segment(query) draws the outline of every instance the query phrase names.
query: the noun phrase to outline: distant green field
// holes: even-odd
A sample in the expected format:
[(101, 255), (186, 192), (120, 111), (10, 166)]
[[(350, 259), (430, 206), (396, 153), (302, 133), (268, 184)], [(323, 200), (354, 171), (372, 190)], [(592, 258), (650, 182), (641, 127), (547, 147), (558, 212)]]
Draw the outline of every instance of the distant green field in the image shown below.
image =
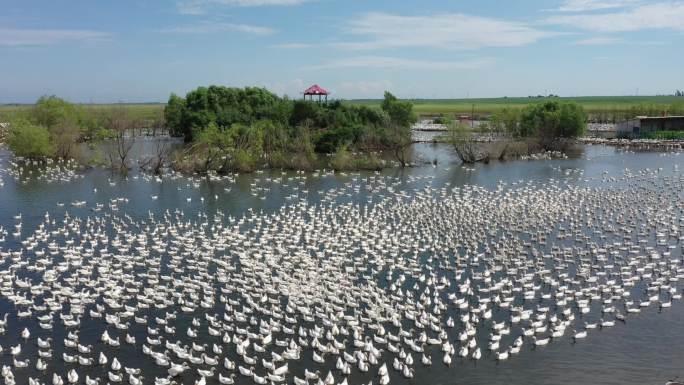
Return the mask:
[[(441, 114), (450, 115), (469, 115), (474, 112), (476, 116), (490, 115), (506, 108), (523, 108), (529, 105), (550, 100), (570, 101), (581, 104), (590, 115), (602, 114), (609, 115), (615, 114), (621, 116), (631, 110), (646, 107), (651, 111), (666, 110), (673, 112), (669, 109), (675, 103), (679, 109), (684, 109), (684, 97), (666, 96), (597, 96), (595, 97), (534, 98), (521, 97), (509, 98), (463, 99), (447, 99), (443, 100), (433, 99), (424, 99), (410, 100), (414, 105), (414, 110), (420, 115), (428, 116)], [(347, 103), (380, 106), (380, 100), (352, 100)]]
[[(151, 103), (149, 104), (123, 104), (132, 118), (141, 120), (152, 119), (158, 116), (162, 112), (165, 105), (157, 103)], [(8, 119), (8, 117), (16, 113), (29, 108), (33, 105), (0, 105), (0, 121), (3, 121), (3, 118)], [(109, 109), (115, 106), (120, 106), (117, 104), (82, 104), (81, 106), (88, 112), (95, 113)]]
[[(684, 114), (684, 97), (666, 96), (596, 96), (592, 97), (536, 98), (519, 97), (505, 98), (459, 99), (418, 99), (410, 100), (414, 105), (415, 112), (422, 116), (447, 115), (456, 116), (474, 113), (476, 117), (488, 116), (505, 108), (523, 108), (529, 105), (550, 100), (571, 101), (581, 104), (593, 119), (604, 121), (612, 121), (626, 118), (637, 113), (653, 115), (666, 111), (671, 114)], [(165, 104), (123, 104), (128, 108), (130, 116), (136, 119), (152, 119), (162, 112)], [(6, 120), (8, 116), (21, 109), (29, 108), (31, 105), (6, 105), (0, 107), (0, 121)], [(348, 104), (380, 107), (380, 100), (359, 100), (343, 101)], [(83, 104), (85, 110), (95, 112), (113, 107), (106, 104)]]

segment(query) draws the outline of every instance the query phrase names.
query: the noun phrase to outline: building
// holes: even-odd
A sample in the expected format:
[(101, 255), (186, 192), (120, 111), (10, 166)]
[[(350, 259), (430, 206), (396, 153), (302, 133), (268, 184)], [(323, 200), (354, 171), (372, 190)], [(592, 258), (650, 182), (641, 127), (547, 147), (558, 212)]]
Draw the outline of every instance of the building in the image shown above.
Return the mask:
[(309, 96), (309, 100), (313, 101), (315, 96), (319, 97), (318, 98), (318, 101), (321, 102), (323, 97), (325, 97), (325, 102), (327, 102), (328, 94), (329, 96), (330, 92), (316, 84), (314, 84), (314, 85), (308, 88), (303, 92), (304, 98), (304, 100), (308, 99), (305, 97)]
[(652, 117), (640, 116), (635, 118), (618, 123), (616, 128), (618, 137), (638, 137), (645, 133), (664, 131), (684, 131), (684, 116), (672, 116)]

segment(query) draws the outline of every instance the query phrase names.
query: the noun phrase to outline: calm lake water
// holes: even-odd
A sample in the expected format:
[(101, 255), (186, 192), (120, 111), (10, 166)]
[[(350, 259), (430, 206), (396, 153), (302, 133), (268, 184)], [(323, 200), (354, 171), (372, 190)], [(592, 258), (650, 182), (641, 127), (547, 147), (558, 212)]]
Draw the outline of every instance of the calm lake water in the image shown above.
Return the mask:
[[(662, 169), (661, 174), (670, 175), (684, 168), (684, 157), (681, 153), (633, 152), (600, 146), (586, 146), (568, 159), (481, 164), (465, 167), (459, 164), (447, 145), (416, 144), (414, 154), (425, 161), (425, 165), (404, 169), (387, 169), (380, 172), (342, 173), (321, 172), (305, 173), (270, 171), (215, 180), (198, 177), (168, 176), (161, 179), (135, 172), (124, 178), (101, 169), (78, 170), (72, 176), (62, 171), (52, 171), (53, 177), (46, 181), (34, 167), (18, 169), (11, 164), (12, 158), (6, 150), (0, 151), (0, 176), (4, 184), (0, 189), (0, 225), (10, 232), (0, 246), (2, 250), (19, 250), (22, 246), (19, 241), (31, 233), (47, 214), (60, 221), (67, 212), (71, 217), (90, 218), (116, 214), (140, 220), (167, 212), (183, 212), (187, 220), (196, 220), (199, 212), (212, 215), (218, 211), (236, 218), (251, 212), (273, 213), (285, 206), (305, 201), (310, 204), (354, 202), (363, 205), (371, 205), (398, 192), (410, 195), (426, 187), (475, 185), (491, 190), (503, 183), (510, 185), (550, 181), (601, 188), (606, 178), (619, 178), (627, 172)], [(659, 385), (676, 376), (684, 376), (684, 301), (660, 312), (655, 305), (611, 328), (595, 331), (585, 340), (574, 343), (568, 335), (546, 346), (534, 349), (527, 344), (520, 354), (506, 361), (498, 362), (488, 355), (479, 361), (462, 361), (456, 356), (450, 369), (441, 364), (441, 353), (435, 348), (432, 367), (422, 367), (418, 354), (415, 377), (408, 381), (390, 368), (392, 384), (608, 384)], [(39, 330), (36, 321), (17, 319), (15, 309), (4, 297), (0, 301), (0, 316), (9, 313), (7, 331), (0, 339), (3, 350), (0, 365), (13, 365), (8, 348), (22, 341), (18, 334), (27, 325), (33, 336), (53, 336), (53, 358), (47, 373), (59, 370), (64, 378), (69, 368), (78, 368), (82, 383), (86, 373), (101, 377), (106, 384), (106, 372), (95, 366), (89, 369), (63, 363), (62, 341), (66, 333), (58, 321), (53, 332)], [(80, 328), (81, 341), (105, 352), (110, 359), (116, 355), (125, 366), (142, 368), (145, 375), (144, 383), (152, 384), (155, 376), (164, 376), (165, 370), (140, 353), (140, 347), (100, 348), (99, 338), (106, 325), (102, 320), (94, 321), (85, 317)], [(31, 359), (31, 367), (14, 370), (18, 384), (26, 384), (28, 376), (40, 376), (34, 367), (37, 349), (34, 342), (26, 344), (20, 359)], [(370, 369), (373, 374), (363, 375), (354, 370), (348, 378), (349, 384), (377, 382), (376, 370)], [(365, 189), (368, 176), (392, 187), (392, 192)], [(303, 378), (298, 370), (315, 367), (306, 357), (303, 364), (290, 363), (290, 371)], [(22, 237), (14, 238), (11, 234), (18, 214), (22, 215)], [(183, 338), (190, 319), (179, 316), (177, 328)], [(131, 333), (144, 342), (145, 330), (132, 322)], [(236, 382), (248, 384), (253, 382), (238, 375)], [(73, 202), (85, 202), (80, 207), (72, 206)], [(208, 383), (219, 383), (215, 377)], [(436, 166), (426, 163), (437, 160)], [(181, 383), (193, 383), (188, 378)], [(7, 269), (7, 262), (0, 268)]]

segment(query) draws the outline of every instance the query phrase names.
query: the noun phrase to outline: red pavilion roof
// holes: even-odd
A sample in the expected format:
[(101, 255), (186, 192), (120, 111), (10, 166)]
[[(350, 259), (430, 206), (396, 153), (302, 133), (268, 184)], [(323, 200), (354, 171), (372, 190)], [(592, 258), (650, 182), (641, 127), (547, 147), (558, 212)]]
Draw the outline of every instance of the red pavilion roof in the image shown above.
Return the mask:
[(304, 90), (304, 95), (329, 95), (329, 92), (316, 84)]

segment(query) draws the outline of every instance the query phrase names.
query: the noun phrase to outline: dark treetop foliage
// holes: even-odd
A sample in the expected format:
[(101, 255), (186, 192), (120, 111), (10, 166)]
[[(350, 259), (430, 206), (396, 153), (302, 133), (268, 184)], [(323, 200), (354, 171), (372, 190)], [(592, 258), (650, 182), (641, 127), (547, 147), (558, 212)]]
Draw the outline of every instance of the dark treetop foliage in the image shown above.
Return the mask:
[(413, 111), (413, 105), (409, 102), (400, 101), (392, 94), (386, 91), (384, 95), (384, 99), (381, 105), (382, 110), (388, 114), (391, 124), (403, 127), (409, 127), (416, 121), (416, 117)]
[(176, 136), (183, 136), (186, 141), (192, 141), (197, 133), (212, 123), (220, 127), (229, 127), (235, 123), (252, 124), (260, 120), (270, 120), (275, 122), (286, 123), (290, 114), (291, 103), (262, 88), (249, 87), (242, 89), (216, 86), (200, 87), (188, 93), (184, 99), (172, 94), (165, 110), (166, 121), (172, 134)]

